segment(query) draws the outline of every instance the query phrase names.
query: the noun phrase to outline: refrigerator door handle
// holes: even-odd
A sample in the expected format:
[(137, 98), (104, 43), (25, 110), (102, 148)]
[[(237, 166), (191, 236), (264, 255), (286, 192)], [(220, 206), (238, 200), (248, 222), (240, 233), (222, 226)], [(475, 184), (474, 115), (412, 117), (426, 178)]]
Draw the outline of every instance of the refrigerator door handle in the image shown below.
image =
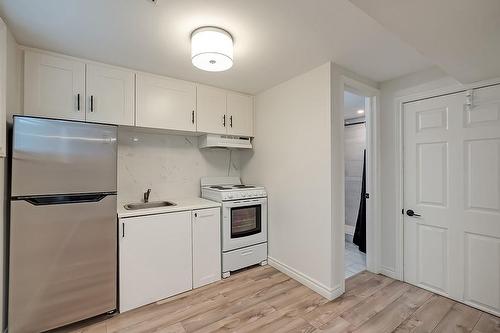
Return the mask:
[(66, 195), (37, 196), (29, 197), (13, 197), (12, 200), (23, 200), (35, 206), (56, 205), (64, 204), (87, 203), (99, 202), (109, 195), (117, 195), (114, 193), (97, 193), (93, 194), (88, 194)]

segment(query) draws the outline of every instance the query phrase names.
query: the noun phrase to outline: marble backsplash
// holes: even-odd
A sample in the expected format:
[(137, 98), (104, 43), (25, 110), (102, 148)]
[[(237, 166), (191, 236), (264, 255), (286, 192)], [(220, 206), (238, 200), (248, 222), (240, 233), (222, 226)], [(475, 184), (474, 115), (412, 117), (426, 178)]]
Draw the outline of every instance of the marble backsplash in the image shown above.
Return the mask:
[(121, 203), (141, 201), (143, 194), (148, 188), (152, 189), (150, 200), (166, 200), (174, 198), (196, 197), (200, 196), (200, 178), (206, 176), (240, 176), (240, 152), (236, 150), (218, 149), (198, 149), (198, 137), (167, 134), (166, 133), (120, 127), (118, 135), (118, 202)]

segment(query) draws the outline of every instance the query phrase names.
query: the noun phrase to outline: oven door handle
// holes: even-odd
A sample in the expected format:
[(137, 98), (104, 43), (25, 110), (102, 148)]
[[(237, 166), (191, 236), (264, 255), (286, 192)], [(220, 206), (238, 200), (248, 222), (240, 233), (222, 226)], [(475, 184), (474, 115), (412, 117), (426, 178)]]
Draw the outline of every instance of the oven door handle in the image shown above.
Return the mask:
[(245, 206), (249, 204), (249, 203), (252, 204), (263, 205), (267, 203), (267, 201), (259, 199), (254, 199), (252, 200), (246, 200), (233, 202), (227, 203), (223, 203), (224, 208), (225, 207), (229, 207), (229, 208)]

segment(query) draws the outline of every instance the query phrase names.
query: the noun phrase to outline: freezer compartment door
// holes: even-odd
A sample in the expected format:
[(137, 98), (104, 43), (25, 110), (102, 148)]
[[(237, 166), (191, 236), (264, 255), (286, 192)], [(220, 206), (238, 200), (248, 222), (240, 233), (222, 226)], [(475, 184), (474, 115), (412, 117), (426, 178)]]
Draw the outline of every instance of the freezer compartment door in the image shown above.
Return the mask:
[(33, 203), (23, 200), (11, 200), (9, 296), (9, 332), (40, 332), (107, 312), (116, 309), (117, 281), (117, 232), (116, 195), (96, 197), (97, 203), (88, 199), (78, 202), (66, 202), (62, 204)]
[(14, 117), (14, 126), (12, 161), (12, 196), (22, 196), (79, 193), (116, 192), (117, 136), (117, 130), (115, 126), (50, 119), (27, 117)]

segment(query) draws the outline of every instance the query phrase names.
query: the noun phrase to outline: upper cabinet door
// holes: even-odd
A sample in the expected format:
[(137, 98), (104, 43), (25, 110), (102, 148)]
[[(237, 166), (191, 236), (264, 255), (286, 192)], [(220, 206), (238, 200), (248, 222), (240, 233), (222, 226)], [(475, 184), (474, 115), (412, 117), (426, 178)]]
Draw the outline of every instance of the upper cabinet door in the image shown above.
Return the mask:
[(88, 64), (86, 74), (87, 107), (86, 118), (87, 121), (122, 125), (134, 126), (134, 72), (126, 70), (110, 67), (92, 64)]
[(196, 86), (194, 83), (173, 79), (144, 74), (137, 74), (136, 85), (137, 100), (136, 119), (136, 126), (154, 128), (187, 131), (196, 131)]
[(248, 95), (241, 94), (230, 92), (228, 92), (227, 99), (228, 134), (249, 137), (253, 137), (253, 97)]
[(201, 132), (217, 134), (226, 134), (228, 125), (228, 119), (226, 119), (226, 100), (227, 92), (224, 90), (202, 85), (197, 85), (197, 131)]
[(26, 51), (25, 55), (24, 82), (24, 115), (31, 115), (54, 118), (76, 120), (85, 120), (85, 64), (79, 61), (30, 51)]

